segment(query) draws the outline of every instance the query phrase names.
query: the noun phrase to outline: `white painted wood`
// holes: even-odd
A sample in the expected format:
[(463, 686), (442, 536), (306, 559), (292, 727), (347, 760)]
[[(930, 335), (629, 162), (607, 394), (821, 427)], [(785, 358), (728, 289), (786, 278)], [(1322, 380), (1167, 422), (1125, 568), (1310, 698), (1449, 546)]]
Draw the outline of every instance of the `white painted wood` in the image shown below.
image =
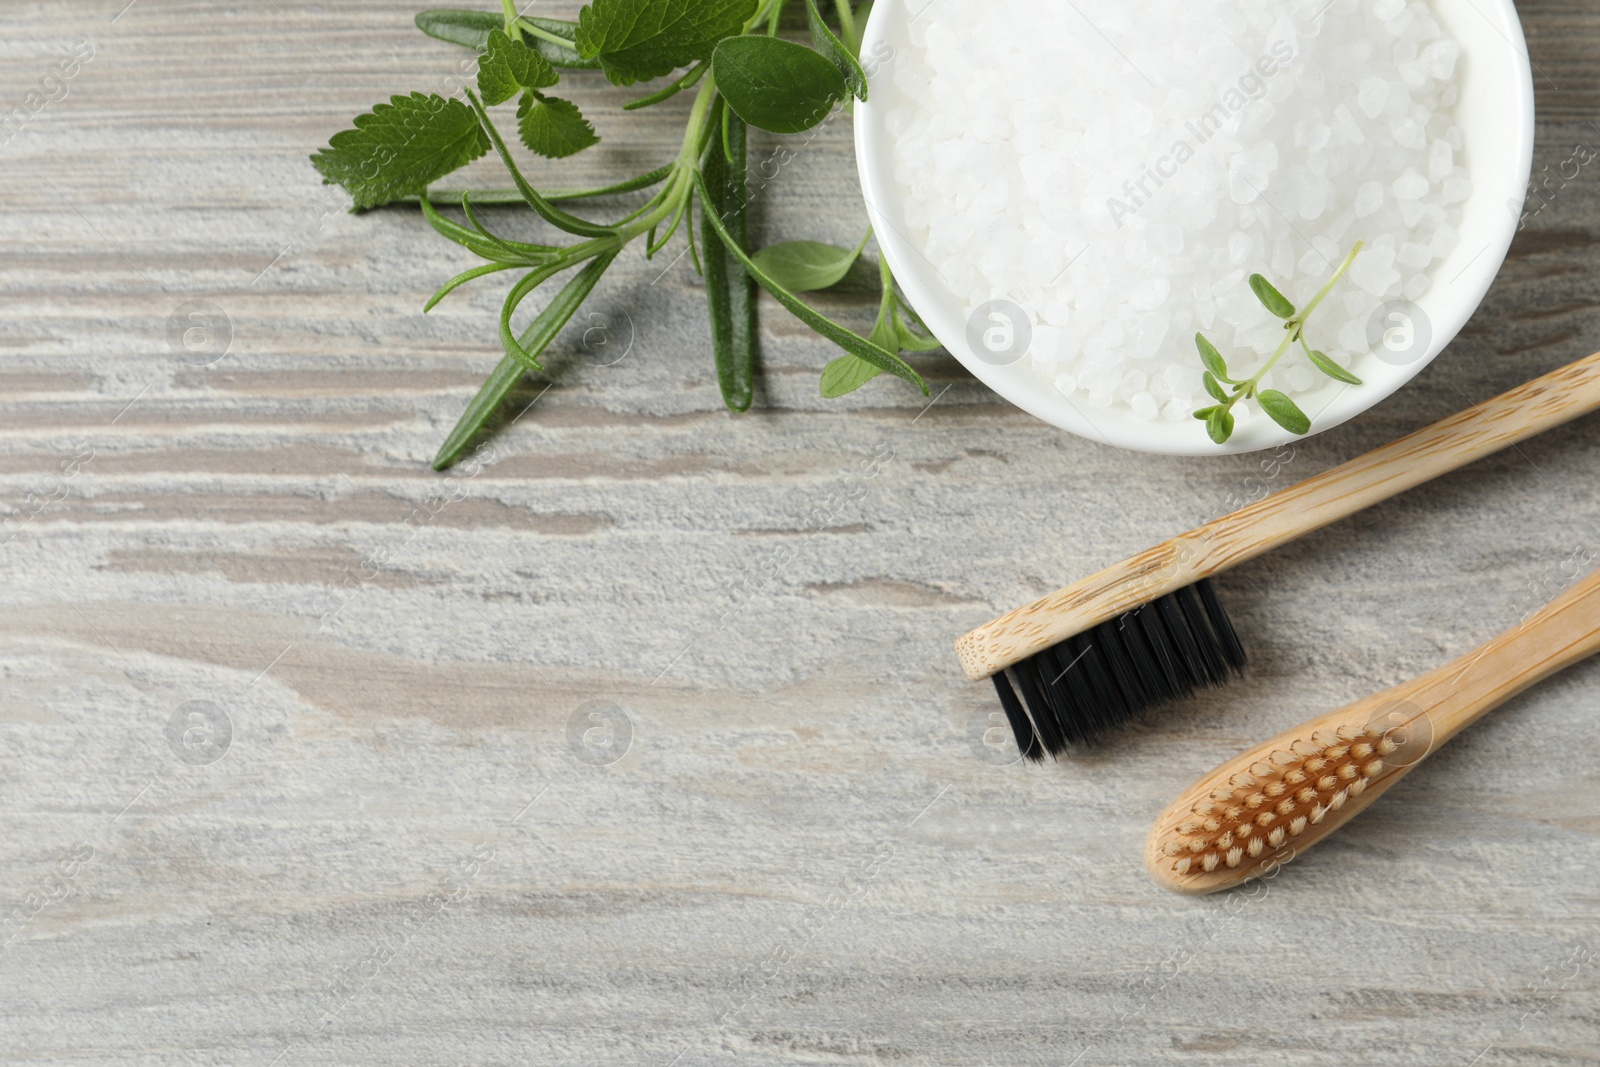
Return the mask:
[[(436, 284), (471, 262), (407, 211), (340, 215), (304, 157), (376, 98), (444, 82), (460, 56), (412, 31), (407, 4), (141, 0), (0, 6), (0, 111), (20, 106), (71, 43), (92, 38), (96, 54), (0, 153), (0, 495), (10, 524), (0, 541), (0, 1056), (8, 1064), (767, 1064), (1543, 1064), (1596, 1058), (1600, 780), (1592, 760), (1600, 667), (1574, 666), (1467, 731), (1259, 895), (1180, 899), (1150, 883), (1139, 860), (1146, 827), (1187, 782), (1251, 743), (1446, 661), (1507, 627), (1600, 553), (1600, 421), (1588, 417), (1234, 569), (1219, 584), (1254, 658), (1245, 680), (1158, 715), (1083, 759), (1027, 769), (985, 744), (993, 693), (965, 681), (949, 643), (971, 627), (1156, 541), (1594, 350), (1600, 191), (1587, 167), (1530, 220), (1486, 304), (1454, 347), (1391, 401), (1262, 468), (1263, 456), (1184, 460), (1111, 452), (1011, 412), (943, 356), (925, 360), (938, 402), (884, 380), (839, 403), (815, 395), (830, 349), (770, 302), (762, 304), (765, 383), (751, 415), (723, 414), (713, 385), (699, 287), (686, 265), (624, 257), (593, 305), (633, 347), (614, 367), (565, 333), (544, 394), (471, 473), (434, 476), (425, 463), (495, 357), (492, 282), (418, 314)], [(1584, 8), (1525, 5), (1541, 104), (1540, 167), (1595, 141), (1597, 13)], [(845, 240), (860, 232), (847, 130), (840, 124), (797, 153), (760, 205), (762, 235)], [(618, 118), (621, 90), (580, 89), (607, 143), (563, 170), (576, 182), (664, 161), (677, 135), (651, 117)], [(212, 367), (188, 364), (168, 346), (168, 315), (190, 300), (213, 301), (232, 321), (232, 348)], [(625, 756), (606, 766), (602, 747), (613, 704), (632, 734)], [(869, 296), (826, 296), (827, 308), (865, 329)]]

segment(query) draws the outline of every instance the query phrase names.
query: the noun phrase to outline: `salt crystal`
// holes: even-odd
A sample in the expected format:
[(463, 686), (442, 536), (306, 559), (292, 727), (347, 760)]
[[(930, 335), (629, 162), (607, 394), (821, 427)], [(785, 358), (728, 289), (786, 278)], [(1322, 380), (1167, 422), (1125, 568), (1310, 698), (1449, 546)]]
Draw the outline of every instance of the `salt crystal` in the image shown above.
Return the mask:
[(1362, 184), (1356, 192), (1353, 203), (1355, 213), (1358, 217), (1365, 218), (1375, 212), (1383, 205), (1385, 198), (1385, 193), (1382, 185), (1375, 181), (1367, 181)]
[(1408, 168), (1393, 183), (1392, 188), (1395, 195), (1401, 201), (1412, 201), (1417, 200), (1426, 195), (1430, 188), (1428, 180), (1421, 175), (1413, 168)]
[(1440, 182), (1451, 173), (1453, 166), (1453, 149), (1449, 141), (1444, 139), (1437, 139), (1432, 142), (1429, 148), (1428, 163), (1428, 179), (1432, 182)]
[(1063, 346), (1065, 331), (1058, 326), (1036, 325), (1032, 328), (1032, 340), (1030, 351), (1034, 359), (1044, 368), (1062, 363), (1068, 357)]
[(1390, 95), (1390, 84), (1384, 79), (1374, 76), (1369, 76), (1361, 81), (1357, 90), (1357, 104), (1368, 118), (1374, 118), (1383, 112)]
[(1347, 273), (1351, 281), (1365, 291), (1374, 295), (1383, 296), (1399, 279), (1399, 275), (1392, 268), (1396, 253), (1390, 249), (1374, 246), (1363, 251), (1356, 259)]
[(1402, 245), (1397, 255), (1397, 262), (1408, 268), (1419, 269), (1427, 266), (1433, 258), (1430, 248), (1425, 244), (1409, 242)]

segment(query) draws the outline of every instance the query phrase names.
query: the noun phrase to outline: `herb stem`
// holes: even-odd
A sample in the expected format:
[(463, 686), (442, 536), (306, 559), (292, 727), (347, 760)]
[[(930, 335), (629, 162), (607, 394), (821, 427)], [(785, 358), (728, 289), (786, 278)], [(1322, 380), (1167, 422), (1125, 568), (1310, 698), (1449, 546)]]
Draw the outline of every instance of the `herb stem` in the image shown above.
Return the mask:
[[(576, 50), (575, 41), (561, 36), (538, 26), (527, 19), (518, 17), (517, 22), (517, 27), (529, 34), (568, 49)], [(514, 14), (513, 0), (503, 0), (506, 8)]]
[(1292, 342), (1298, 341), (1310, 351), (1303, 338), (1303, 330), (1306, 321), (1348, 270), (1364, 247), (1364, 242), (1358, 240), (1332, 276), (1301, 310), (1285, 323), (1286, 335), (1274, 353), (1254, 376), (1244, 383), (1242, 389), (1226, 404), (1229, 409), (1241, 398), (1255, 395), (1260, 382), (1282, 356)]
[(1344, 260), (1326, 284), (1318, 291), (1297, 316), (1297, 324), (1294, 333), (1298, 336), (1302, 330), (1305, 321), (1349, 269), (1364, 247), (1364, 242), (1358, 239)]
[(844, 36), (843, 42), (853, 55), (859, 55), (861, 42), (858, 36), (853, 12), (850, 0), (836, 0), (836, 6), (841, 26)]

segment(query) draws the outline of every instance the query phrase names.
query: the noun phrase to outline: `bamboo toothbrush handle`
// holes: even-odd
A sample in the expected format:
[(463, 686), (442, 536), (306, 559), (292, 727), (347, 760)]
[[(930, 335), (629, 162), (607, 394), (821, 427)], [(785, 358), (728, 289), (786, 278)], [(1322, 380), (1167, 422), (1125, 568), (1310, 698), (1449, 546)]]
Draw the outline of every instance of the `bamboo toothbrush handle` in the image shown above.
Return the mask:
[(1146, 844), (1145, 861), (1153, 878), (1166, 887), (1182, 893), (1205, 893), (1233, 886), (1277, 868), (1344, 824), (1455, 734), (1523, 689), (1600, 650), (1600, 573), (1599, 569), (1528, 619), (1471, 653), (1415, 679), (1305, 723), (1221, 765), (1186, 789), (1155, 821)]
[(1516, 694), (1600, 650), (1600, 570), (1596, 570), (1518, 625), (1463, 657), (1412, 682), (1407, 698), (1426, 710), (1431, 723), (1434, 749)]
[(1600, 407), (1600, 356), (1598, 352), (1498, 396), (1160, 544), (997, 619), (958, 638), (955, 648), (969, 678), (978, 681), (1085, 630), (1455, 469)]

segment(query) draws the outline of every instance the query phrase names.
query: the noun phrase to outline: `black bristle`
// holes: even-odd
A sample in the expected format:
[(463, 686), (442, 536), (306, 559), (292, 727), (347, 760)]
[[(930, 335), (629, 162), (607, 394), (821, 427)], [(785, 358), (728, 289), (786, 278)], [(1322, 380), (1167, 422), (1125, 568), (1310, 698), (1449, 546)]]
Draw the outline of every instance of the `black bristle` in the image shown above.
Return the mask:
[(1225, 658), (1234, 671), (1242, 670), (1246, 662), (1246, 655), (1243, 647), (1222, 604), (1209, 580), (1203, 580), (1196, 586), (1210, 622), (1219, 639)]
[(1226, 681), (1228, 668), (1218, 647), (1218, 641), (1206, 617), (1205, 609), (1194, 589), (1191, 585), (1179, 590), (1175, 594), (1200, 652), (1202, 662), (1207, 675), (1215, 685)]
[(1154, 604), (1146, 604), (1131, 614), (1151, 649), (1152, 656), (1159, 665), (1163, 683), (1163, 699), (1176, 699), (1188, 691), (1175, 661), (1170, 639), (1161, 620), (1159, 611)]
[(1065, 743), (1057, 726), (1058, 717), (1054, 709), (1050, 708), (1041, 687), (1044, 680), (1040, 678), (1037, 664), (1026, 660), (1010, 669), (1024, 704), (1029, 709), (1036, 734), (1043, 748), (1031, 758), (1042, 759), (1044, 752), (1056, 752), (1061, 750)]
[[(993, 677), (1022, 754), (1033, 761), (1085, 745), (1155, 705), (1186, 696), (1199, 688), (1220, 684), (1245, 666), (1245, 652), (1210, 581), (1203, 579), (1027, 658)], [(1020, 700), (1011, 680), (1022, 690)]]
[(1044, 750), (1034, 729), (1006, 676), (1006, 671), (999, 671), (993, 677), (994, 684), (1022, 755), (1031, 760), (1043, 760)]

